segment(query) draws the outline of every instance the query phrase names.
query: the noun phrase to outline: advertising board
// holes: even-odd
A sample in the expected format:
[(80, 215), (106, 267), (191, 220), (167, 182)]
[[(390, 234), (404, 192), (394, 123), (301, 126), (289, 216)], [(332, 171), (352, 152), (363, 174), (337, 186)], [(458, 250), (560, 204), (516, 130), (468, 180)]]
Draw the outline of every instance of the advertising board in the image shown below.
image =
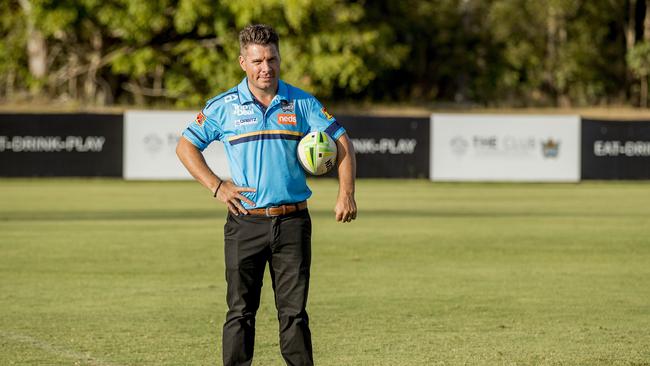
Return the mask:
[(431, 118), (432, 122), (431, 137), (432, 144), (431, 155), (431, 179), (435, 181), (504, 181), (575, 182), (580, 180), (580, 118), (576, 116), (487, 115), (457, 114), (434, 114)]
[(123, 115), (105, 114), (0, 114), (0, 176), (11, 177), (45, 177), (49, 176), (70, 177), (104, 176), (113, 177), (122, 177), (123, 127)]
[[(186, 179), (193, 179), (176, 156), (175, 149), (182, 132), (196, 117), (196, 112), (174, 111), (126, 111), (124, 119), (124, 139), (125, 143), (124, 158), (124, 178), (133, 180)], [(216, 141), (203, 151), (206, 162), (219, 177), (229, 178), (230, 175), (224, 147), (222, 143)]]
[(429, 153), (430, 123), (429, 118), (402, 117), (353, 116), (337, 115), (337, 120), (347, 131), (355, 148), (357, 163), (357, 176), (363, 178), (427, 178), (429, 174)]
[(650, 121), (611, 121), (587, 119), (583, 119), (582, 130), (582, 179), (650, 179)]

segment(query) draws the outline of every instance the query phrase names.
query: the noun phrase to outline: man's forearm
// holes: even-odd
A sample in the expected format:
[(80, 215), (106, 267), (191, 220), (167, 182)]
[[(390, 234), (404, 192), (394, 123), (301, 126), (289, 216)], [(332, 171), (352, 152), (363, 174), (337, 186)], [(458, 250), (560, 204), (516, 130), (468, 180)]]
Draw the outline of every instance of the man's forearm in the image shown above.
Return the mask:
[(336, 140), (337, 146), (337, 163), (339, 182), (339, 194), (350, 195), (354, 195), (355, 189), (356, 167), (356, 161), (354, 148), (347, 134), (344, 134)]

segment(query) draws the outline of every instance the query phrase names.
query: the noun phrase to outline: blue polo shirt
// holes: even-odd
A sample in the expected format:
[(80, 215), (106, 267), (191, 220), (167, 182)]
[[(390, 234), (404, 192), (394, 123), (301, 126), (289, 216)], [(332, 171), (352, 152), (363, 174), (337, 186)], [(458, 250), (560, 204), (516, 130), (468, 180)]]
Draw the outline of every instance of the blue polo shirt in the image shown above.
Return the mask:
[[(300, 139), (306, 134), (312, 131), (325, 131), (335, 139), (339, 138), (345, 131), (327, 111), (314, 96), (280, 80), (277, 94), (267, 108), (258, 103), (250, 92), (246, 77), (240, 84), (208, 101), (203, 109), (181, 134), (202, 152), (213, 141), (218, 140), (224, 143), (233, 182), (239, 186), (255, 188), (257, 192), (243, 192), (242, 194), (254, 202), (258, 208), (303, 201), (311, 197), (311, 192), (306, 183), (306, 176), (297, 159), (297, 146)], [(242, 202), (245, 208), (251, 208), (248, 204)]]

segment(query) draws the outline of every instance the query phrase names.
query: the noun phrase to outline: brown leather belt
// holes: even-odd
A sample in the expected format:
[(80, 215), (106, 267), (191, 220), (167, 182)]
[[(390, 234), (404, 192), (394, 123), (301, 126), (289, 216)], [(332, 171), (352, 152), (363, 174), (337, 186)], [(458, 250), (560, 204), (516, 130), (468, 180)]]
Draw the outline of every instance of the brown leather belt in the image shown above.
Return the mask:
[(249, 215), (260, 216), (273, 217), (285, 215), (293, 213), (299, 211), (307, 209), (307, 202), (305, 201), (292, 204), (288, 204), (276, 206), (270, 206), (265, 208), (253, 209), (247, 209)]

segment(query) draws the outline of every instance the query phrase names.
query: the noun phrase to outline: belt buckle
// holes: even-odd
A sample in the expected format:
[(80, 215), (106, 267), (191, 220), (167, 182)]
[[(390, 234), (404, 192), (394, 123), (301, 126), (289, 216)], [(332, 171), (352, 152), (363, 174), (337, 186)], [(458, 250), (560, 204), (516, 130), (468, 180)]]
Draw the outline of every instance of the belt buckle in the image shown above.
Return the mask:
[(277, 208), (279, 208), (279, 206), (267, 206), (265, 209), (265, 216), (268, 217), (275, 217), (280, 215), (271, 215), (270, 213), (270, 209)]

